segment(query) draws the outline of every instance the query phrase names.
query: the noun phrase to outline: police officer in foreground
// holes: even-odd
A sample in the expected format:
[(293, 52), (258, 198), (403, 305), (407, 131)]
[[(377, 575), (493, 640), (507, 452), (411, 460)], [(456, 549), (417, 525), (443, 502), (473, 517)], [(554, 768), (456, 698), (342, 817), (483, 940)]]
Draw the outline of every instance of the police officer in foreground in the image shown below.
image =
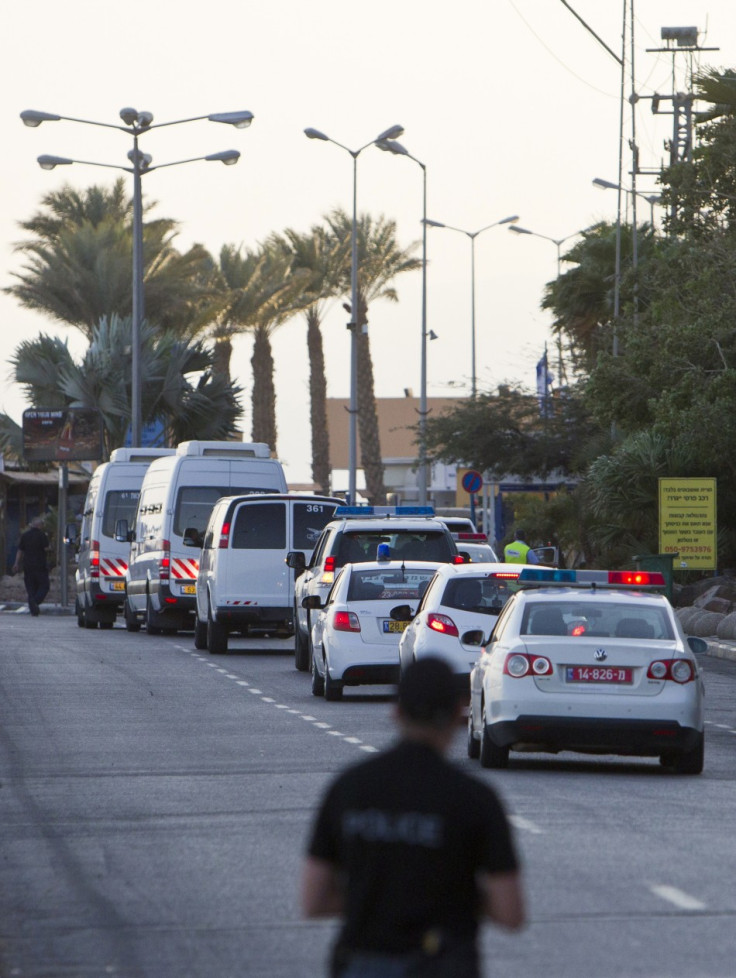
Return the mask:
[(450, 667), (438, 658), (423, 658), (409, 666), (401, 678), (395, 715), (401, 738), (392, 748), (347, 770), (332, 783), (322, 803), (312, 831), (302, 879), (302, 909), (307, 917), (340, 916), (343, 924), (333, 955), (332, 975), (341, 978), (431, 978), (477, 978), (480, 974), (477, 940), (478, 925), (484, 918), (513, 931), (526, 921), (518, 861), (505, 811), (492, 787), (466, 774), (445, 758), (463, 716), (463, 703), (456, 692)]
[(515, 536), (513, 541), (505, 546), (504, 551), (504, 561), (508, 563), (531, 564), (539, 564), (538, 557), (526, 542), (525, 532), (520, 528), (515, 531)]

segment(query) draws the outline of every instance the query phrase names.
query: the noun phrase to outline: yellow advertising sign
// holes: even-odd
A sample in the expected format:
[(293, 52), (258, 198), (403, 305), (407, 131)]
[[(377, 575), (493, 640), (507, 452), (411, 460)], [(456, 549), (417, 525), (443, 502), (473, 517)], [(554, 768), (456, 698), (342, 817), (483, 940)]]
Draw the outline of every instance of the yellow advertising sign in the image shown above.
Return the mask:
[(674, 569), (715, 569), (717, 565), (716, 482), (716, 478), (659, 478), (659, 548), (661, 553), (677, 553), (674, 563)]

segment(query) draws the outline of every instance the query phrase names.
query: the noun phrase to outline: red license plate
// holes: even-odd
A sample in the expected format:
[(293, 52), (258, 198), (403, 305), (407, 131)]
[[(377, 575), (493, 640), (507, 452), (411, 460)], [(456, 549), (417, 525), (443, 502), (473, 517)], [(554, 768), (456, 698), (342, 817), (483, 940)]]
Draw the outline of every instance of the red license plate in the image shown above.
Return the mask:
[(633, 679), (631, 667), (599, 666), (567, 666), (566, 671), (566, 682), (585, 683), (631, 684)]

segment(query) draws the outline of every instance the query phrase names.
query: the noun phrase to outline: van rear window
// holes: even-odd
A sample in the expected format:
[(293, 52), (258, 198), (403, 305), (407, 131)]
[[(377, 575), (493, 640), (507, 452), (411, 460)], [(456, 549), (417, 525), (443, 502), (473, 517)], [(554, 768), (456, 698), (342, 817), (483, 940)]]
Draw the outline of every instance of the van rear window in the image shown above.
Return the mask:
[(103, 536), (113, 538), (115, 533), (115, 525), (118, 520), (127, 520), (130, 526), (134, 524), (137, 505), (140, 494), (138, 490), (111, 490), (105, 495), (105, 499), (101, 531)]
[(273, 502), (254, 505), (245, 504), (239, 507), (231, 535), (231, 549), (252, 550), (283, 550), (286, 546), (286, 508), (284, 503)]
[(218, 499), (224, 496), (245, 495), (268, 492), (280, 492), (279, 488), (228, 486), (186, 486), (180, 488), (177, 497), (174, 515), (173, 528), (173, 533), (182, 537), (187, 529), (197, 529), (203, 537), (213, 508)]
[(308, 552), (313, 550), (325, 525), (332, 520), (337, 504), (318, 502), (294, 502), (293, 507), (293, 549)]

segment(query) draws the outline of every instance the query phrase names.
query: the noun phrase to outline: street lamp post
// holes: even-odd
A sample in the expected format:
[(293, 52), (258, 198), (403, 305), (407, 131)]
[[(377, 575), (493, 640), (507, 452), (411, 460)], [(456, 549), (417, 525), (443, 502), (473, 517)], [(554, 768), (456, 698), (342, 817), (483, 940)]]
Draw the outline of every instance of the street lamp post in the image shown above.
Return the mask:
[(304, 130), (304, 134), (309, 138), (330, 142), (346, 151), (353, 158), (353, 208), (351, 234), (351, 322), (347, 324), (351, 334), (349, 433), (349, 486), (348, 491), (350, 504), (354, 504), (357, 497), (357, 425), (358, 405), (357, 401), (358, 359), (357, 331), (358, 327), (358, 259), (357, 234), (357, 159), (361, 152), (369, 146), (385, 140), (395, 140), (405, 131), (401, 125), (394, 125), (358, 149), (353, 150), (322, 132), (311, 127)]
[(431, 227), (444, 228), (457, 231), (466, 235), (471, 240), (471, 396), (475, 399), (477, 392), (476, 349), (475, 295), (475, 239), (483, 232), (493, 227), (513, 222), (518, 220), (518, 215), (513, 215), (487, 225), (474, 232), (424, 218), (424, 223)]
[(94, 121), (27, 109), (20, 114), (25, 125), (34, 128), (48, 121), (69, 121), (118, 130), (133, 136), (133, 148), (127, 154), (132, 166), (125, 166), (47, 155), (38, 156), (38, 162), (42, 169), (51, 170), (60, 165), (82, 164), (116, 169), (133, 174), (133, 244), (132, 269), (131, 387), (131, 445), (136, 448), (141, 442), (142, 417), (141, 398), (141, 330), (144, 314), (144, 286), (142, 198), (141, 176), (154, 170), (196, 161), (219, 161), (226, 165), (236, 164), (240, 156), (239, 151), (232, 150), (151, 166), (152, 157), (139, 151), (138, 137), (149, 130), (195, 121), (206, 120), (230, 125), (236, 128), (247, 128), (251, 123), (254, 115), (248, 111), (217, 113), (153, 124), (153, 114), (126, 107), (119, 112), (124, 125)]
[(628, 195), (631, 194), (636, 197), (640, 197), (646, 201), (650, 206), (650, 224), (654, 229), (654, 206), (661, 203), (661, 195), (655, 194), (646, 194), (640, 191), (629, 189), (616, 183), (599, 178), (594, 178), (592, 181), (593, 185), (601, 189), (608, 189), (621, 190)]
[[(556, 247), (557, 256), (556, 259), (556, 277), (559, 282), (561, 272), (561, 247), (563, 243), (582, 233), (584, 229), (572, 233), (560, 239), (557, 239), (514, 224), (509, 227), (509, 231), (519, 234), (534, 236), (553, 243)], [(562, 351), (562, 340), (558, 335), (558, 371), (559, 381), (561, 384), (563, 374)], [(547, 387), (545, 377), (545, 397)]]
[(421, 167), (423, 182), (422, 237), (422, 278), (420, 384), (418, 495), (419, 505), (427, 506), (429, 476), (426, 452), (427, 396), (427, 245), (427, 174), (426, 165), (414, 156), (401, 144), (393, 140), (385, 139), (376, 143), (379, 149), (407, 157), (415, 162)]

